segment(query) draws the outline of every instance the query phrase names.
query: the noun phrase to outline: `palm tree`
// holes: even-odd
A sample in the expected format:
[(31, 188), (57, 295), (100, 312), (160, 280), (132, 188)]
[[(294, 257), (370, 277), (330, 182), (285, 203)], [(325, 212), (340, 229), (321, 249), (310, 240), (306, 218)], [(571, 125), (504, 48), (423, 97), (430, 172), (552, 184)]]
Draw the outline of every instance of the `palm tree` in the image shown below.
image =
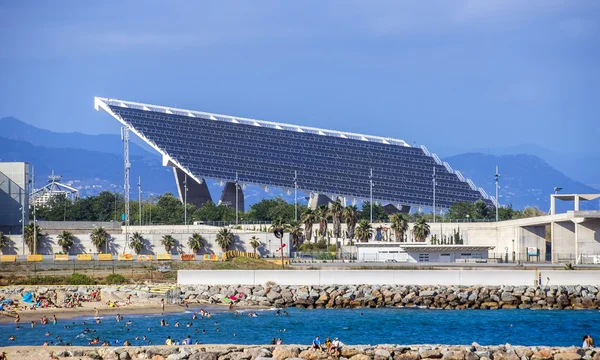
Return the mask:
[(373, 234), (373, 230), (371, 225), (369, 221), (364, 219), (359, 222), (357, 227), (356, 230), (356, 235), (360, 242), (367, 242), (371, 238)]
[(252, 236), (249, 243), (252, 248), (253, 248), (254, 252), (255, 256), (256, 254), (258, 246), (259, 247), (262, 245), (256, 236)]
[(406, 215), (398, 212), (390, 216), (391, 223), (391, 227), (395, 234), (396, 241), (400, 242), (404, 242), (404, 235), (408, 229), (408, 219)]
[(221, 228), (223, 229), (220, 229), (216, 236), (216, 240), (217, 244), (221, 247), (222, 251), (225, 252), (229, 249), (229, 247), (233, 245), (235, 239), (234, 236), (233, 232), (226, 228)]
[(134, 232), (132, 235), (132, 239), (129, 245), (131, 249), (133, 249), (134, 250), (136, 254), (140, 254), (143, 249), (144, 245), (144, 240), (142, 236), (139, 232)]
[(336, 201), (330, 204), (329, 213), (333, 220), (333, 235), (335, 238), (339, 238), (341, 234), (341, 224), (342, 216), (344, 208), (339, 198)]
[(302, 237), (303, 235), (303, 231), (300, 224), (295, 221), (293, 221), (289, 224), (284, 226), (284, 232), (288, 232), (290, 235), (292, 239), (292, 245), (293, 249), (297, 249), (301, 244)]
[(25, 231), (25, 242), (29, 250), (30, 254), (34, 254), (34, 234), (35, 232), (36, 247), (35, 245), (36, 251), (39, 249), (41, 241), (44, 236), (42, 233), (42, 228), (36, 224), (34, 228), (33, 221), (26, 226)]
[(413, 233), (415, 237), (415, 240), (419, 242), (424, 242), (427, 237), (429, 236), (430, 232), (430, 227), (426, 222), (425, 217), (421, 217), (415, 224), (413, 228)]
[(71, 232), (65, 230), (63, 231), (58, 236), (58, 245), (61, 246), (64, 254), (68, 254), (72, 246), (73, 246), (75, 237), (74, 236)]
[(358, 209), (356, 205), (349, 205), (344, 208), (343, 215), (344, 218), (346, 223), (348, 236), (351, 239), (353, 239), (355, 230), (356, 224), (357, 223), (359, 214)]
[(175, 239), (170, 235), (163, 235), (161, 240), (161, 244), (164, 246), (167, 253), (170, 253), (172, 248), (175, 246)]
[(312, 238), (313, 234), (313, 225), (316, 221), (316, 217), (315, 213), (311, 208), (307, 208), (303, 215), (302, 220), (302, 221), (304, 225), (305, 238), (309, 243)]
[(194, 253), (198, 254), (200, 251), (205, 245), (203, 237), (198, 233), (193, 233), (191, 237), (189, 237), (188, 244), (190, 248)]
[(272, 232), (280, 241), (280, 248), (279, 250), (281, 254), (281, 262), (282, 270), (284, 267), (284, 246), (283, 241), (284, 231), (286, 227), (284, 224), (283, 220), (280, 218), (273, 222), (270, 228), (269, 227), (269, 232)]
[(4, 248), (9, 246), (9, 242), (10, 242), (9, 238), (2, 232), (0, 232), (0, 251), (1, 253)]
[(108, 244), (109, 239), (109, 235), (106, 231), (102, 226), (101, 226), (94, 228), (90, 236), (91, 241), (94, 246), (96, 246), (98, 254), (99, 253), (101, 253), (103, 248)]
[(319, 230), (318, 235), (321, 237), (325, 237), (327, 233), (328, 220), (328, 216), (329, 214), (328, 209), (326, 205), (321, 205), (317, 208), (316, 212), (316, 216), (319, 221)]

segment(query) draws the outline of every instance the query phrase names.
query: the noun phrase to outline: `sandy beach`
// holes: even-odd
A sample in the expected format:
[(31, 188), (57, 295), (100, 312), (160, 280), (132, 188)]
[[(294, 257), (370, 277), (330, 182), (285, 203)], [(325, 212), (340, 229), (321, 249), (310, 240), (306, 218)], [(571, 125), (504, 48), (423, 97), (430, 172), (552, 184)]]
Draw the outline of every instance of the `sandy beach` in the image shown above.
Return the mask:
[[(94, 306), (99, 310), (99, 316), (108, 315), (113, 315), (118, 313), (122, 315), (133, 314), (159, 314), (161, 311), (161, 306), (158, 304), (142, 304), (125, 306), (116, 308), (112, 308), (100, 303), (87, 303), (84, 305), (93, 305), (75, 308), (52, 308), (32, 310), (19, 311), (20, 319), (21, 324), (26, 324), (32, 321), (39, 321), (42, 315), (46, 315), (49, 319), (52, 315), (56, 315), (58, 319), (68, 319), (83, 316), (94, 316)], [(180, 305), (165, 305), (165, 313), (173, 313), (185, 311), (185, 307)], [(0, 324), (9, 323), (14, 322), (14, 314), (0, 313)]]

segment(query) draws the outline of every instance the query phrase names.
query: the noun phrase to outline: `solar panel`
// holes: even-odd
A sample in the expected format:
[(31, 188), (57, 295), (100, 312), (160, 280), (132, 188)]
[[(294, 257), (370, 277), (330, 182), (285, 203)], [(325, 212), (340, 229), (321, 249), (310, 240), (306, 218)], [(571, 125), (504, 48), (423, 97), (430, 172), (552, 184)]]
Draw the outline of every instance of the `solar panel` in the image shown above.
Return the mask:
[(302, 191), (366, 199), (370, 198), (369, 171), (373, 169), (373, 196), (376, 201), (416, 206), (431, 206), (433, 201), (432, 172), (436, 168), (436, 206), (447, 207), (458, 201), (472, 202), (483, 198), (480, 192), (458, 177), (446, 163), (442, 164), (425, 150), (409, 146), (402, 140), (390, 139), (289, 125), (272, 123), (255, 120), (133, 103), (116, 100), (104, 100), (110, 112), (141, 134), (148, 141), (172, 158), (198, 178), (210, 178), (234, 182), (236, 171), (240, 182), (287, 189), (294, 187), (294, 174), (296, 170), (298, 188)]

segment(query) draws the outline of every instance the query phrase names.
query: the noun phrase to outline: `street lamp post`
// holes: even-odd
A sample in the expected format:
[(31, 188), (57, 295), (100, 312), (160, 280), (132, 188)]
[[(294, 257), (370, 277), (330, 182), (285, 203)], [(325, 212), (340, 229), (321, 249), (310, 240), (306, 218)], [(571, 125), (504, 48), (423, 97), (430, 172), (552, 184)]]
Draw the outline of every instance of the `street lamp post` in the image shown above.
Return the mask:
[(498, 166), (496, 166), (495, 180), (496, 200), (496, 222), (498, 222), (499, 218), (499, 193), (499, 180), (500, 176)]
[(184, 218), (184, 222), (186, 226), (187, 224), (187, 190), (188, 192), (187, 183), (187, 174), (185, 174), (184, 179)]
[(514, 263), (516, 259), (515, 248), (515, 241), (516, 240), (512, 239), (512, 251), (513, 263)]
[[(33, 255), (35, 255), (37, 251), (37, 237), (36, 216), (36, 203), (34, 199), (33, 208)], [(32, 165), (32, 195), (35, 190), (35, 179), (34, 168)]]
[(434, 165), (433, 172), (432, 180), (433, 186), (433, 209), (432, 214), (433, 212), (433, 223), (437, 222), (436, 221), (436, 212), (435, 214), (436, 208), (436, 170)]
[(299, 221), (298, 220), (297, 203), (297, 172), (295, 169), (294, 174), (294, 202), (295, 218), (295, 222)]
[(369, 183), (370, 181), (370, 222), (372, 225), (373, 221), (373, 178), (373, 170), (374, 169), (370, 168)]
[(235, 180), (235, 206), (236, 220), (236, 224), (237, 226), (239, 222), (238, 207), (239, 207), (238, 202), (238, 193), (239, 183), (238, 174), (236, 171)]

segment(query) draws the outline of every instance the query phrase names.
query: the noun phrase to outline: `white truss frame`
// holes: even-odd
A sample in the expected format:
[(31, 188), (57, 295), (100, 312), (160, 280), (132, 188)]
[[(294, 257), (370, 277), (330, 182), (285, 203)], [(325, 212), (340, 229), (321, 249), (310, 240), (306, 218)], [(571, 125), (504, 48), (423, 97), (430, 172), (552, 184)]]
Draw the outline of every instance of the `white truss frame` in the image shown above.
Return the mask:
[(151, 111), (160, 112), (167, 114), (174, 114), (196, 118), (196, 117), (238, 124), (251, 125), (261, 127), (266, 127), (281, 130), (300, 132), (304, 132), (347, 139), (351, 139), (374, 142), (384, 144), (411, 147), (408, 143), (400, 139), (381, 137), (348, 132), (344, 132), (297, 125), (260, 120), (220, 114), (190, 110), (162, 106), (107, 98), (95, 97), (95, 107), (97, 111), (100, 108), (112, 114), (108, 105)]

